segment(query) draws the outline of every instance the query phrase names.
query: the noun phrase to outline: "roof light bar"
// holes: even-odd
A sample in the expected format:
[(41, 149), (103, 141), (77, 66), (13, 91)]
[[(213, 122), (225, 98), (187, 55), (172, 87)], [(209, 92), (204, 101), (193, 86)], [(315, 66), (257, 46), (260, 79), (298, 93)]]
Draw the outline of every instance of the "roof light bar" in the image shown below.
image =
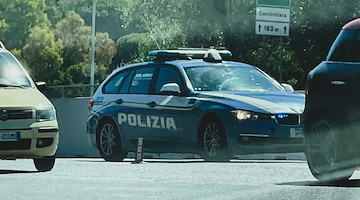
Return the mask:
[(180, 48), (182, 49), (172, 50), (158, 50), (152, 51), (149, 53), (149, 57), (153, 59), (155, 61), (160, 62), (174, 60), (183, 60), (200, 59), (204, 59), (204, 61), (211, 62), (222, 62), (222, 59), (232, 57), (232, 53), (228, 50), (220, 49), (219, 50), (215, 49), (206, 49), (200, 48), (202, 49), (190, 48)]

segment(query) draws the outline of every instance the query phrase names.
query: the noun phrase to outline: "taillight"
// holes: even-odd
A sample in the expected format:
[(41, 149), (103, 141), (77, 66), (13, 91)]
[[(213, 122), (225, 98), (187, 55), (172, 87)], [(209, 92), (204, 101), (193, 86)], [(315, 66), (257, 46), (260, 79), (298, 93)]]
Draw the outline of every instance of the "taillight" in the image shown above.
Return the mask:
[(89, 102), (89, 106), (88, 104), (89, 108), (90, 109), (94, 106), (95, 102), (94, 99), (91, 99)]

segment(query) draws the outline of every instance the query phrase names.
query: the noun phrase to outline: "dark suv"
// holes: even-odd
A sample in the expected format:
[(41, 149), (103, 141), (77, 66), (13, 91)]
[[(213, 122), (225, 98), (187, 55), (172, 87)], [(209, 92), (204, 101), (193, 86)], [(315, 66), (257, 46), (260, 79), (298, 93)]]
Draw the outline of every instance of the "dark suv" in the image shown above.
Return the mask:
[(360, 149), (360, 134), (357, 133), (360, 128), (360, 18), (348, 23), (343, 27), (333, 44), (325, 60), (309, 72), (305, 91), (306, 95), (306, 103), (303, 115), (304, 123), (304, 128), (306, 147), (306, 154), (309, 167), (313, 175), (320, 180), (346, 180), (353, 174), (355, 167), (360, 165), (360, 154), (358, 153)]

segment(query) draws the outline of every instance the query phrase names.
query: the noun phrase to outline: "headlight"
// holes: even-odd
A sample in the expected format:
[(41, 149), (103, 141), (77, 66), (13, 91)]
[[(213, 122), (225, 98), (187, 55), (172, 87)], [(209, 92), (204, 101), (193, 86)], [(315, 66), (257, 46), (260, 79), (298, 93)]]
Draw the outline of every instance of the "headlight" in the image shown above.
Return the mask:
[(53, 106), (51, 105), (46, 106), (36, 107), (36, 120), (39, 122), (44, 121), (48, 121), (55, 120), (56, 118), (55, 110)]
[(247, 120), (256, 121), (259, 117), (260, 116), (256, 113), (248, 111), (241, 110), (237, 110), (235, 111), (231, 111), (234, 113), (235, 117), (241, 121)]

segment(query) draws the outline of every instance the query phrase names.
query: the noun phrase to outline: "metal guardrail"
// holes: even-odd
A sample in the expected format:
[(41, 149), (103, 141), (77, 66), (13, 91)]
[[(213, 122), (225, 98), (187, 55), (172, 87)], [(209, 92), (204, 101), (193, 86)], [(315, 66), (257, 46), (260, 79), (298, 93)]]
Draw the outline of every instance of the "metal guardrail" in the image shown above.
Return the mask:
[(96, 90), (100, 84), (93, 84), (95, 85), (87, 84), (75, 84), (71, 85), (67, 85), (51, 86), (47, 86), (45, 91), (44, 92), (45, 95), (49, 98), (64, 98), (83, 97), (90, 97), (94, 94), (91, 94), (91, 90), (96, 91)]

